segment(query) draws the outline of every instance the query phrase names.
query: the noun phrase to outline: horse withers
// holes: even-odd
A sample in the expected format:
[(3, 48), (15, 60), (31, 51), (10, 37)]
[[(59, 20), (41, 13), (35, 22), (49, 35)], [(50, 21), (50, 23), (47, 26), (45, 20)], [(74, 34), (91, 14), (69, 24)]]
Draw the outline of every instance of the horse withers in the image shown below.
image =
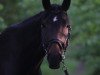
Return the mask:
[(59, 5), (53, 4), (51, 5), (49, 0), (42, 0), (43, 6), (45, 10), (34, 16), (28, 19), (23, 21), (23, 22), (13, 25), (12, 25), (3, 31), (0, 35), (0, 75), (41, 75), (41, 73), (40, 66), (42, 62), (45, 55), (47, 54), (47, 58), (49, 65), (50, 68), (53, 69), (58, 69), (60, 66), (60, 62), (63, 60), (62, 55), (65, 49), (67, 48), (68, 44), (69, 35), (70, 30), (70, 26), (68, 16), (66, 12), (69, 8), (70, 4), (70, 0), (64, 0), (62, 4), (63, 5)]

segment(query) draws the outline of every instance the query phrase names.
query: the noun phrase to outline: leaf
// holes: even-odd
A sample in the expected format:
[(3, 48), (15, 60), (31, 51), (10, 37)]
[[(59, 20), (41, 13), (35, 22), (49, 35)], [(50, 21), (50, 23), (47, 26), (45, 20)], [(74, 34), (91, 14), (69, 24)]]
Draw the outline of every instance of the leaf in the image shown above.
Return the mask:
[(0, 11), (4, 9), (2, 8), (4, 8), (2, 4), (0, 4)]

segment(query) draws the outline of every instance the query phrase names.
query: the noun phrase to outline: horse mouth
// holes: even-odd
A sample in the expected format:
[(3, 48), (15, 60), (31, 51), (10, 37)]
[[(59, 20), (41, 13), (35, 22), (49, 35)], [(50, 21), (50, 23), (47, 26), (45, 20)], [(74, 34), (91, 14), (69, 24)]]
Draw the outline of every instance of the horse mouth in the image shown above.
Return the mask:
[(62, 60), (62, 59), (61, 55), (56, 55), (58, 56), (54, 55), (50, 54), (52, 55), (48, 55), (47, 58), (49, 64), (49, 68), (54, 69), (59, 69), (60, 67), (60, 63)]
[(49, 68), (54, 69), (59, 69), (60, 68), (60, 64), (49, 64)]

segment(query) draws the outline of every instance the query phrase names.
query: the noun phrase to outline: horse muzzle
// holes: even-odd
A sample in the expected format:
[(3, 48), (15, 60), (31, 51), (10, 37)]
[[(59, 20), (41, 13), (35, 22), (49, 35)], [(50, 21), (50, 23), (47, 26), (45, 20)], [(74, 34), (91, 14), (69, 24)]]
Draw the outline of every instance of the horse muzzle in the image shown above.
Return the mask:
[(62, 56), (60, 54), (56, 55), (52, 54), (48, 54), (47, 59), (49, 64), (49, 68), (53, 69), (57, 69), (60, 68), (60, 63), (62, 60)]

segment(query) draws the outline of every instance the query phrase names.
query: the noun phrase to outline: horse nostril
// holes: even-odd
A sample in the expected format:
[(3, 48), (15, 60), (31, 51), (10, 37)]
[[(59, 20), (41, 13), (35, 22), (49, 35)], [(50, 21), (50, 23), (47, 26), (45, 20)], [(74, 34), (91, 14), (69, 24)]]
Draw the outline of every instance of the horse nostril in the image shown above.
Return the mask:
[(58, 61), (58, 62), (62, 60), (62, 55), (60, 53), (56, 54), (55, 52), (55, 54), (51, 53), (53, 54), (49, 53), (47, 56), (47, 59), (52, 61), (55, 60), (53, 61)]

